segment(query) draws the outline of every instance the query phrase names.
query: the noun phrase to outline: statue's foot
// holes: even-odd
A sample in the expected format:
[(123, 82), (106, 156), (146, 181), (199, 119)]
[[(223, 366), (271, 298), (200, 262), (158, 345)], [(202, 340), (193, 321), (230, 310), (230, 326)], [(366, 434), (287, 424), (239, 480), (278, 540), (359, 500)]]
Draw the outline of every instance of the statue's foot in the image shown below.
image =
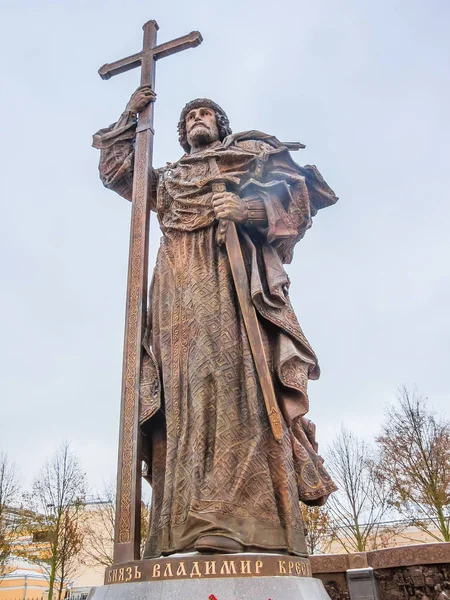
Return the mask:
[(201, 536), (195, 543), (195, 550), (202, 553), (240, 553), (244, 551), (244, 547), (238, 542), (230, 538), (220, 535), (215, 535), (214, 534)]

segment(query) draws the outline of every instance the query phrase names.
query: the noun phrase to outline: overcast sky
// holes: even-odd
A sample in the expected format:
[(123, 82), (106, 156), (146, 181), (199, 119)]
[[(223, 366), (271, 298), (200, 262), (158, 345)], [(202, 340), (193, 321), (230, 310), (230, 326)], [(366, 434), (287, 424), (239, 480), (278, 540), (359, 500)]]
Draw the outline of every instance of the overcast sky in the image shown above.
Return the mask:
[[(210, 97), (226, 108), (234, 131), (259, 129), (287, 141), (301, 140), (308, 148), (294, 155), (300, 164), (315, 164), (340, 198), (338, 204), (319, 213), (289, 267), (292, 300), (302, 327), (319, 357), (323, 377), (310, 385), (310, 418), (316, 422), (322, 449), (342, 422), (369, 439), (378, 430), (386, 403), (394, 399), (398, 385), (416, 385), (438, 411), (450, 409), (450, 216), (449, 179), (450, 3), (446, 0), (231, 0), (221, 3), (208, 0), (77, 0), (2, 0), (0, 46), (2, 206), (0, 224), (1, 296), (0, 448), (19, 464), (26, 486), (59, 441), (68, 439), (80, 455), (93, 490), (114, 476), (116, 464), (130, 204), (102, 187), (97, 174), (98, 152), (90, 147), (92, 133), (117, 119), (140, 78), (137, 70), (104, 82), (97, 74), (99, 66), (140, 50), (143, 23), (152, 18), (158, 20), (160, 43), (198, 29), (205, 37), (202, 46), (159, 61), (157, 75), (155, 166), (177, 159), (181, 154), (175, 126), (182, 106), (195, 97)], [(153, 220), (151, 233), (153, 257), (161, 233)]]

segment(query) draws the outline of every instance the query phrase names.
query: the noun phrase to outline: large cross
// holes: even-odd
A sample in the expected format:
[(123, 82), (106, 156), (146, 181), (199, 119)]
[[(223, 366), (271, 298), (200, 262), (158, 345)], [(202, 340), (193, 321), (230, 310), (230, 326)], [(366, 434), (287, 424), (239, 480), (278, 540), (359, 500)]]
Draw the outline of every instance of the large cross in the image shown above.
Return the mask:
[[(148, 280), (149, 202), (149, 187), (151, 183), (153, 139), (153, 101), (139, 115), (136, 138), (132, 206), (126, 310), (121, 405), (114, 550), (114, 564), (140, 559), (141, 466), (139, 424), (139, 384), (142, 354), (142, 341), (145, 324)], [(195, 32), (160, 45), (156, 45), (158, 26), (155, 20), (144, 23), (143, 48), (141, 52), (101, 67), (99, 73), (104, 80), (141, 65), (141, 85), (151, 86), (154, 91), (156, 60), (198, 45), (203, 41), (200, 32)]]

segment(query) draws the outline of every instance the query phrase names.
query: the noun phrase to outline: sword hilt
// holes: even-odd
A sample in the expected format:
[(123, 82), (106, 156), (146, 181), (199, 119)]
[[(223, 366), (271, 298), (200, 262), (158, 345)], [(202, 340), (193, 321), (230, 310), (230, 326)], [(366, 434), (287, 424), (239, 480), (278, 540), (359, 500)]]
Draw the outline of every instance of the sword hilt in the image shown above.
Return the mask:
[[(220, 219), (216, 233), (216, 243), (220, 246), (224, 245), (225, 241), (226, 233), (229, 221), (224, 219)], [(222, 192), (226, 192), (226, 184), (223, 182), (216, 182), (212, 184), (212, 191), (215, 193)]]

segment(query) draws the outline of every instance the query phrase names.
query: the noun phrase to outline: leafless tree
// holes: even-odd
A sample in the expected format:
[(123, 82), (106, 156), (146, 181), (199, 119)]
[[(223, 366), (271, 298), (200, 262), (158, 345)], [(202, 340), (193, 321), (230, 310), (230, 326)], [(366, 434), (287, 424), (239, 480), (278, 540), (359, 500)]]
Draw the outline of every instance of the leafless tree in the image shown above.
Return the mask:
[(328, 551), (332, 539), (331, 530), (331, 521), (329, 512), (326, 506), (321, 507), (317, 506), (308, 506), (302, 503), (301, 506), (302, 515), (306, 531), (306, 542), (309, 555), (324, 553)]
[(346, 552), (356, 552), (372, 550), (386, 545), (396, 531), (393, 530), (391, 536), (382, 522), (389, 510), (389, 489), (385, 482), (380, 483), (377, 479), (375, 458), (371, 446), (346, 429), (342, 427), (327, 451), (326, 464), (339, 490), (332, 494), (327, 504), (331, 520), (332, 535), (342, 545)]
[(72, 452), (68, 443), (64, 442), (44, 466), (33, 484), (32, 493), (29, 497), (29, 504), (35, 515), (31, 528), (34, 541), (23, 551), (27, 558), (46, 566), (49, 576), (49, 587), (48, 598), (52, 600), (55, 588), (57, 600), (61, 600), (64, 589), (70, 577), (73, 576), (77, 557), (82, 547), (82, 531), (80, 518), (84, 510), (85, 498), (85, 475), (81, 469), (78, 457)]
[[(89, 504), (84, 519), (84, 539), (82, 555), (82, 560), (86, 565), (93, 566), (110, 566), (113, 562), (114, 537), (115, 525), (115, 511), (116, 497), (115, 486), (111, 483), (104, 486), (102, 492), (95, 497), (94, 501)], [(149, 518), (149, 508), (147, 504), (143, 502), (141, 508), (141, 555), (147, 535)]]
[(0, 452), (0, 579), (4, 573), (5, 564), (11, 553), (11, 543), (14, 536), (14, 532), (18, 525), (18, 507), (20, 496), (20, 489), (18, 473), (16, 465), (10, 461), (6, 453)]
[(83, 523), (84, 533), (85, 531), (82, 555), (82, 559), (83, 563), (89, 566), (97, 566), (99, 565), (107, 567), (113, 564), (114, 525), (115, 523), (115, 493), (113, 485), (109, 484), (104, 486), (102, 493), (96, 496), (93, 502), (89, 503), (88, 508), (84, 516)]
[(381, 434), (377, 439), (381, 457), (379, 468), (381, 478), (392, 487), (392, 505), (415, 526), (426, 532), (437, 541), (450, 541), (450, 422), (428, 408), (427, 401), (416, 389), (410, 391), (403, 386), (399, 391), (397, 404), (388, 407)]

